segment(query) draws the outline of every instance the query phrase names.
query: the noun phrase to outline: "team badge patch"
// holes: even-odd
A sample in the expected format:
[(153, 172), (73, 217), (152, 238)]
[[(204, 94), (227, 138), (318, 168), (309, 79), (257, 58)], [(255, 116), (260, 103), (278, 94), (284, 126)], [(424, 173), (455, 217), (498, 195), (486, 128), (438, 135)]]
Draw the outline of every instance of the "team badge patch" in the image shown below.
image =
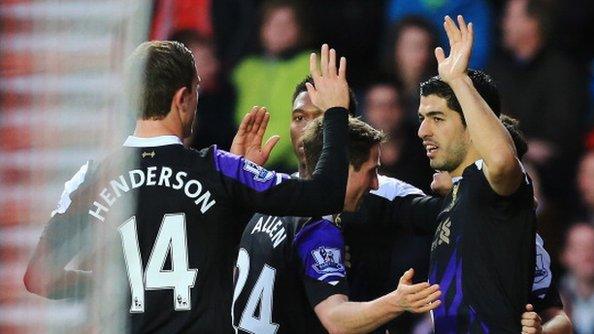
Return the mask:
[(271, 180), (274, 176), (273, 172), (267, 170), (261, 166), (258, 165), (246, 159), (243, 167), (243, 171), (244, 170), (254, 175), (254, 180), (260, 182), (265, 182)]
[(312, 268), (319, 274), (327, 276), (329, 274), (345, 277), (345, 269), (341, 262), (341, 254), (339, 249), (335, 248), (329, 248), (321, 246), (311, 252), (314, 259), (315, 259), (316, 263), (312, 265)]

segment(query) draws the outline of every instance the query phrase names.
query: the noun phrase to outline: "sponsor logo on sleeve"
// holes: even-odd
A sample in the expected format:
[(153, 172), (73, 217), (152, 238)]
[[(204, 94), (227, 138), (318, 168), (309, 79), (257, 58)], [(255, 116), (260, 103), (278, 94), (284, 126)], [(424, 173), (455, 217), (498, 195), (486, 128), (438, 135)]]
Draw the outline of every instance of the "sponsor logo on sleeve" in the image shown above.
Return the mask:
[(265, 182), (270, 180), (274, 177), (274, 173), (246, 159), (243, 168), (243, 170), (250, 173), (254, 175), (253, 179), (256, 181), (261, 182)]
[(343, 277), (345, 276), (345, 269), (341, 262), (341, 251), (337, 248), (331, 248), (320, 246), (312, 251), (311, 253), (316, 263), (312, 265), (312, 268), (319, 274), (323, 276), (319, 278), (322, 279), (326, 277), (332, 275)]

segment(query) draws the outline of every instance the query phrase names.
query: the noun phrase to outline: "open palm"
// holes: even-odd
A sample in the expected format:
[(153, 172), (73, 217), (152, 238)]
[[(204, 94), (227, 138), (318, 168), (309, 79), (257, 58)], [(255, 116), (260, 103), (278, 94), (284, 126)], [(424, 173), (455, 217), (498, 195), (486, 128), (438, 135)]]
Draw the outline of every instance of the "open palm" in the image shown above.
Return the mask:
[(268, 159), (271, 151), (280, 139), (278, 135), (271, 136), (262, 147), (262, 143), (265, 131), (266, 131), (270, 115), (264, 107), (254, 106), (250, 112), (245, 116), (233, 140), (230, 152), (235, 154), (244, 156), (247, 159), (257, 164), (264, 165)]
[(473, 28), (472, 23), (466, 24), (462, 15), (457, 15), (458, 25), (448, 16), (445, 16), (444, 25), (448, 38), (450, 46), (450, 54), (446, 59), (444, 51), (441, 47), (435, 48), (435, 54), (438, 64), (438, 72), (442, 80), (447, 83), (461, 77), (466, 73), (472, 49), (473, 39)]

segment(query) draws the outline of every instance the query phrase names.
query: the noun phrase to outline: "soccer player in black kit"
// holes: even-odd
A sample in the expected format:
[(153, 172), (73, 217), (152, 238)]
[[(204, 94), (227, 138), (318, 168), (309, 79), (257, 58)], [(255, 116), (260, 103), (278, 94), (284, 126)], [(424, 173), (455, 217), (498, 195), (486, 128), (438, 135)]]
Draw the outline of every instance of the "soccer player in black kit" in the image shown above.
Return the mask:
[(498, 94), (490, 78), (483, 73), (467, 70), (473, 39), (472, 23), (467, 25), (462, 17), (458, 15), (458, 25), (449, 17), (445, 18), (444, 26), (450, 43), (450, 55), (446, 58), (441, 48), (435, 49), (439, 75), (422, 84), (419, 111), (420, 125), (417, 133), (423, 141), (432, 169), (449, 172), (454, 179), (454, 187), (448, 196), (434, 226), (429, 226), (428, 231), (434, 232), (429, 269), (429, 283), (439, 283), (443, 293), (441, 305), (433, 311), (435, 333), (517, 333), (521, 331), (520, 318), (530, 294), (535, 266), (535, 217), (532, 185), (519, 162), (511, 137), (498, 118), (499, 112)]
[[(232, 311), (234, 328), (240, 333), (358, 333), (369, 332), (405, 311), (423, 313), (440, 305), (436, 300), (440, 294), (437, 285), (431, 286), (427, 283), (412, 284), (412, 269), (404, 274), (397, 289), (372, 301), (363, 303), (349, 302), (344, 257), (344, 242), (340, 228), (340, 218), (329, 216), (309, 218), (279, 217), (257, 214), (246, 227), (241, 241), (237, 264), (237, 274)], [(377, 169), (379, 165), (380, 145), (384, 135), (359, 119), (351, 118), (349, 122), (349, 159), (350, 163), (344, 211), (357, 211), (363, 197), (369, 190), (378, 188)], [(315, 168), (321, 150), (321, 118), (312, 121), (301, 138), (306, 162), (303, 178), (307, 178)]]
[[(29, 264), (24, 280), (29, 291), (51, 298), (78, 297), (85, 287), (95, 283), (94, 278), (101, 277), (101, 267), (88, 271), (64, 269), (74, 256), (89, 251), (116, 250), (117, 258), (114, 265), (120, 270), (105, 283), (115, 287), (120, 281), (130, 294), (124, 309), (115, 311), (129, 314), (128, 331), (136, 333), (225, 333), (232, 330), (229, 312), (232, 294), (232, 268), (241, 231), (255, 211), (279, 215), (322, 215), (340, 212), (343, 206), (348, 166), (346, 147), (347, 129), (348, 85), (346, 81), (346, 61), (343, 57), (337, 70), (335, 52), (329, 53), (326, 45), (322, 51), (324, 74), (310, 89), (318, 104), (327, 113), (324, 122), (324, 148), (317, 168), (310, 180), (296, 180), (263, 168), (241, 157), (220, 150), (215, 146), (199, 151), (184, 148), (181, 140), (190, 135), (198, 101), (199, 78), (191, 52), (180, 43), (156, 41), (141, 44), (131, 56), (129, 66), (133, 105), (138, 112), (135, 133), (125, 141), (123, 147), (99, 162), (88, 161), (66, 185), (59, 204), (48, 224)], [(257, 108), (245, 116), (243, 127), (249, 129), (266, 125), (269, 115), (262, 109)], [(104, 296), (105, 300), (121, 298), (122, 290), (114, 289)]]

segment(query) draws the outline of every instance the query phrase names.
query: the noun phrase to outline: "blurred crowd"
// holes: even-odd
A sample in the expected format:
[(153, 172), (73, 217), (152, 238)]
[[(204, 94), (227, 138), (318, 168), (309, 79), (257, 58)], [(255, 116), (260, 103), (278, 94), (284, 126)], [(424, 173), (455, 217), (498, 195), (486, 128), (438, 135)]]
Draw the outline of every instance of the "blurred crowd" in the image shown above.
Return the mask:
[(154, 0), (150, 39), (170, 39), (182, 42), (194, 52), (201, 81), (196, 135), (189, 144), (199, 148), (214, 144), (228, 150), (239, 120), (255, 105), (266, 106), (271, 115), (267, 136), (278, 133), (282, 138), (270, 158), (267, 167), (288, 172), (296, 171), (296, 160), (289, 138), (293, 89), (308, 74), (309, 54), (325, 41), (347, 58), (349, 81), (358, 98), (360, 116), (371, 124), (389, 134), (390, 140), (382, 147), (382, 173), (404, 180), (430, 193), (429, 185), (433, 174), (416, 133), (418, 122), (419, 83), (436, 74), (436, 66), (433, 51), (437, 45), (447, 45), (441, 24), (444, 15), (463, 15), (475, 26), (475, 46), (471, 62), (472, 67), (484, 70), (495, 79), (502, 96), (503, 112), (518, 119), (529, 144), (529, 150), (523, 162), (537, 186), (539, 230), (550, 253), (558, 284), (577, 333), (594, 333), (594, 42), (594, 3), (588, 0), (557, 1), (551, 0), (378, 0), (370, 1), (342, 0), (261, 1), (253, 0)]

